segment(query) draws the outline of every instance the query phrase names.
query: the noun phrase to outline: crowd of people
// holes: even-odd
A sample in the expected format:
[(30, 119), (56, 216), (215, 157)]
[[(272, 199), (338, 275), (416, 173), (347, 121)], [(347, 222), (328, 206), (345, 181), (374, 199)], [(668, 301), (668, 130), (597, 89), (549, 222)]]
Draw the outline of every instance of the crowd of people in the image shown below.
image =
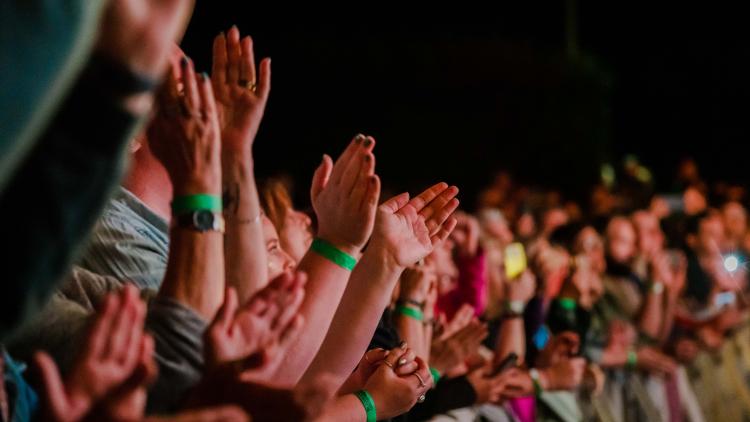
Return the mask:
[(726, 184), (706, 185), (692, 160), (682, 162), (673, 194), (655, 195), (649, 171), (629, 159), (617, 181), (606, 177), (583, 202), (568, 201), (559, 192), (520, 185), (503, 172), (481, 193), (474, 215), (459, 209), (458, 188), (440, 180), (420, 193), (381, 197), (381, 181), (375, 169), (376, 139), (359, 133), (335, 156), (324, 155), (311, 178), (309, 213), (294, 204), (284, 179), (255, 180), (253, 145), (271, 92), (271, 59), (255, 60), (252, 39), (234, 26), (214, 37), (211, 73), (200, 73), (177, 45), (191, 15), (192, 3), (184, 0), (105, 0), (67, 3), (35, 2), (36, 9), (19, 0), (4, 5), (0, 17), (3, 110), (8, 117), (0, 127), (0, 208), (6, 217), (5, 286), (0, 304), (0, 421), (48, 420), (53, 421), (377, 421), (738, 421), (750, 418), (750, 332), (745, 295), (750, 244), (744, 188)]

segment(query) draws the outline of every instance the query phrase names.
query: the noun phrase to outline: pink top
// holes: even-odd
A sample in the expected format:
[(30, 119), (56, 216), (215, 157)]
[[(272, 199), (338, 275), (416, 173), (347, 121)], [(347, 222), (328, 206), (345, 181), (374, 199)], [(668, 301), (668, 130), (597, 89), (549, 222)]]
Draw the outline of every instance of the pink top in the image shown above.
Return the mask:
[(459, 279), (456, 288), (444, 295), (438, 298), (436, 305), (436, 313), (445, 313), (448, 319), (452, 318), (462, 305), (468, 304), (474, 307), (476, 316), (481, 316), (485, 309), (487, 300), (487, 285), (488, 287), (485, 254), (480, 247), (475, 257), (469, 258), (458, 257), (456, 264), (459, 270)]

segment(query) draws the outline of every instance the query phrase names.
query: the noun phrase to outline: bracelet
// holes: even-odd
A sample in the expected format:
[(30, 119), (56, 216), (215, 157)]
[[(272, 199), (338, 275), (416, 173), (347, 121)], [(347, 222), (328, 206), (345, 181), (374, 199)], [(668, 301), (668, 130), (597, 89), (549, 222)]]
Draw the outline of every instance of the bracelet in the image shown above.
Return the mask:
[(661, 282), (656, 281), (651, 284), (649, 289), (651, 293), (656, 294), (654, 295), (659, 295), (663, 293), (665, 287), (663, 283)]
[(412, 299), (400, 299), (395, 303), (398, 305), (411, 305), (416, 307), (422, 310), (424, 310), (425, 306), (425, 301), (420, 301), (422, 302)]
[(637, 354), (637, 352), (633, 350), (629, 350), (627, 355), (626, 366), (628, 369), (632, 369), (636, 367), (638, 359)]
[(354, 268), (357, 262), (355, 258), (340, 250), (330, 243), (320, 238), (315, 238), (311, 246), (311, 250), (339, 266), (350, 271)]
[(190, 195), (178, 196), (174, 198), (171, 205), (173, 214), (178, 215), (196, 211), (203, 211), (222, 212), (222, 200), (220, 196), (208, 194), (196, 194)]
[(438, 370), (432, 367), (430, 367), (429, 370), (431, 374), (433, 379), (434, 385), (438, 385), (437, 384), (441, 378), (441, 376)]
[(401, 305), (397, 305), (395, 309), (396, 312), (404, 316), (412, 318), (420, 322), (424, 320), (424, 316), (422, 311), (418, 309), (415, 309), (411, 307)]
[(533, 384), (534, 392), (537, 397), (539, 397), (542, 393), (544, 391), (541, 385), (540, 379), (540, 375), (537, 369), (536, 368), (532, 368), (529, 370), (529, 374)]
[(575, 310), (577, 306), (575, 299), (564, 297), (558, 299), (558, 302), (561, 307), (566, 310)]
[(523, 300), (507, 300), (504, 307), (506, 312), (511, 314), (518, 315), (522, 315), (524, 312), (526, 304)]
[(354, 394), (359, 400), (362, 404), (365, 410), (367, 417), (367, 422), (376, 422), (377, 420), (376, 407), (371, 395), (365, 390), (360, 390), (354, 393)]

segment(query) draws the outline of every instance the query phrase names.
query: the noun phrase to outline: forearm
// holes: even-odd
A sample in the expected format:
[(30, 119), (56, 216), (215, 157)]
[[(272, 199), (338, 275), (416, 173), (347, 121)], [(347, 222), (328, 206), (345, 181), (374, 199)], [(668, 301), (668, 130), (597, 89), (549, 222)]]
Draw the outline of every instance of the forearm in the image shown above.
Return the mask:
[(206, 320), (212, 320), (216, 312), (223, 302), (225, 289), (224, 282), (223, 235), (216, 231), (199, 232), (191, 229), (175, 227), (171, 230), (169, 255), (166, 273), (158, 295), (171, 298), (192, 309)]
[(675, 313), (676, 313), (679, 297), (673, 294), (668, 294), (665, 303), (666, 301), (664, 312), (663, 322), (660, 335), (658, 340), (663, 343), (667, 341), (672, 331), (674, 324)]
[(639, 322), (639, 328), (641, 332), (654, 339), (659, 338), (662, 326), (662, 313), (663, 295), (649, 291), (646, 297), (643, 309)]
[(352, 276), (319, 351), (304, 375), (304, 380), (313, 380), (324, 373), (333, 379), (332, 383), (338, 388), (355, 368), (370, 342), (383, 311), (387, 306), (394, 287), (403, 269), (397, 266), (386, 264), (374, 248), (367, 251), (353, 271)]
[(411, 317), (399, 314), (397, 311), (394, 316), (395, 324), (401, 338), (406, 342), (416, 355), (427, 361), (429, 357), (429, 348), (426, 348), (424, 331), (425, 331), (423, 322)]
[(318, 352), (325, 338), (347, 285), (351, 273), (310, 249), (299, 264), (298, 270), (307, 273), (308, 279), (305, 288), (305, 298), (299, 312), (305, 318), (305, 335), (299, 337), (289, 348), (284, 361), (275, 378), (281, 385), (296, 384), (308, 368)]
[(495, 348), (495, 355), (497, 359), (502, 359), (511, 353), (515, 353), (518, 357), (518, 363), (524, 362), (525, 352), (525, 331), (523, 318), (517, 317), (515, 318), (507, 318), (503, 319)]
[(227, 285), (235, 288), (238, 294), (239, 303), (245, 303), (251, 296), (268, 282), (267, 259), (260, 217), (261, 213), (254, 173), (254, 169), (252, 157), (239, 156), (235, 154), (230, 157), (225, 155), (223, 159), (223, 174), (224, 214), (226, 225), (224, 240), (225, 272)]

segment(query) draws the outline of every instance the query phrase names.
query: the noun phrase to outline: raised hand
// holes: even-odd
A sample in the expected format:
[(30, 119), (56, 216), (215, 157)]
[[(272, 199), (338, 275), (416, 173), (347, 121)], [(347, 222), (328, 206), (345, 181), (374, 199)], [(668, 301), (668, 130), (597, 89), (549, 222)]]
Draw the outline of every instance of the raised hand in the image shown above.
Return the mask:
[(318, 236), (352, 255), (358, 254), (371, 235), (375, 219), (375, 214), (380, 192), (380, 180), (374, 173), (375, 159), (372, 153), (375, 143), (374, 138), (357, 135), (334, 164), (328, 155), (324, 155), (322, 162), (315, 172), (311, 189), (311, 200), (318, 219)]
[(465, 362), (468, 357), (477, 352), (479, 347), (488, 334), (488, 330), (486, 324), (482, 323), (474, 318), (471, 322), (447, 338), (440, 338), (433, 341), (430, 351), (430, 364), (441, 373), (446, 373), (457, 366)]
[(157, 97), (158, 111), (148, 129), (149, 146), (157, 158), (164, 164), (174, 187), (175, 195), (202, 193), (221, 193), (220, 134), (217, 111), (210, 81), (205, 75), (196, 76), (192, 61), (184, 56), (178, 65), (174, 65)]
[(402, 274), (400, 280), (400, 300), (408, 300), (425, 304), (430, 287), (434, 284), (435, 278), (434, 273), (427, 271), (424, 267), (417, 266), (406, 269)]
[(205, 335), (207, 366), (212, 367), (234, 363), (240, 363), (238, 376), (245, 381), (260, 381), (272, 374), (290, 343), (300, 334), (304, 319), (297, 314), (304, 297), (305, 273), (298, 273), (293, 274), (283, 273), (238, 309), (237, 296), (233, 288), (227, 289), (225, 302)]
[(271, 80), (271, 61), (268, 57), (261, 61), (257, 76), (252, 39), (248, 35), (241, 39), (238, 27), (234, 26), (225, 35), (223, 32), (214, 39), (213, 54), (212, 80), (218, 108), (222, 130), (222, 137), (224, 154), (247, 156), (251, 153), (252, 146), (264, 113), (270, 90)]
[(439, 334), (438, 338), (444, 340), (465, 327), (473, 320), (475, 312), (474, 308), (468, 304), (463, 304), (455, 314), (454, 314), (452, 319), (442, 324), (442, 330)]
[(102, 308), (96, 318), (82, 347), (81, 351), (64, 383), (54, 362), (46, 352), (39, 352), (33, 357), (41, 374), (43, 395), (45, 401), (43, 410), (46, 420), (63, 421), (72, 421), (79, 420), (90, 412), (92, 408), (116, 390), (124, 386), (133, 376), (143, 355), (148, 353), (152, 340), (143, 333), (143, 323), (145, 316), (145, 305), (139, 300), (137, 288), (127, 284), (119, 295), (110, 294), (105, 297)]
[(410, 200), (408, 193), (401, 194), (387, 201), (378, 207), (376, 222), (370, 247), (380, 250), (384, 253), (384, 258), (391, 264), (397, 267), (404, 267), (411, 266), (431, 253), (436, 244), (446, 239), (456, 225), (456, 218), (449, 218), (458, 206), (459, 202), (455, 197), (459, 190), (454, 186), (449, 187), (446, 183), (438, 183), (425, 191), (418, 196)]

